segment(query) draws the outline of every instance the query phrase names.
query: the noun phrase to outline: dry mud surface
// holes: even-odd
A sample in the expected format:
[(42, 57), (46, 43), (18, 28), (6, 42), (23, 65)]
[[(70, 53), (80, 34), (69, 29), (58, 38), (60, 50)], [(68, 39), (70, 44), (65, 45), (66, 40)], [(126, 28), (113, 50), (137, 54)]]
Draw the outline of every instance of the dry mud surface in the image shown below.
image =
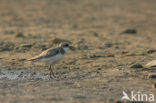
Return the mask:
[[(156, 89), (152, 88), (152, 84), (156, 83), (156, 79), (148, 78), (148, 74), (156, 72), (156, 67), (148, 68), (142, 68), (141, 66), (152, 60), (156, 59), (156, 0), (0, 0), (0, 103), (49, 103), (53, 102), (62, 103), (82, 103), (86, 102), (91, 103), (114, 103), (121, 100), (123, 90), (129, 93), (132, 91), (141, 91), (141, 93), (152, 93), (156, 95)], [(32, 63), (26, 60), (39, 54), (44, 50), (50, 47), (56, 47), (61, 40), (70, 41), (74, 47), (75, 45), (75, 50), (69, 52), (65, 58), (54, 66), (54, 72), (64, 78), (60, 80), (54, 80), (49, 78), (49, 72), (46, 65), (43, 63)]]

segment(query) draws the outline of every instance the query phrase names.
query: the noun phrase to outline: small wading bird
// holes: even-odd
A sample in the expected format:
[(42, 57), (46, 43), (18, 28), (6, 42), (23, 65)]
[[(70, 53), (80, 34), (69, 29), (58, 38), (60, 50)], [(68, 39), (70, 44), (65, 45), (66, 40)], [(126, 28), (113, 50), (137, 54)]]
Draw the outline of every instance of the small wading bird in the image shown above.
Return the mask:
[(68, 42), (63, 42), (61, 43), (60, 43), (58, 47), (55, 48), (51, 48), (44, 51), (39, 55), (28, 60), (30, 61), (37, 62), (37, 61), (41, 62), (45, 62), (45, 63), (49, 64), (49, 67), (48, 67), (50, 71), (50, 78), (52, 78), (52, 75), (55, 79), (56, 77), (54, 74), (53, 70), (52, 69), (52, 65), (53, 65), (64, 57), (66, 53), (69, 49), (73, 50), (75, 48), (69, 45), (71, 44)]

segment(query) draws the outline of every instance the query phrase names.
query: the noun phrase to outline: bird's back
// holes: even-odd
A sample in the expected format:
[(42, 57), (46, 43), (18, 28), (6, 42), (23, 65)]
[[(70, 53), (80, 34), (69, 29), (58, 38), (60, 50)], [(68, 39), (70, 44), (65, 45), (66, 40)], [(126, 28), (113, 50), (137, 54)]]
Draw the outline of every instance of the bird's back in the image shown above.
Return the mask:
[(39, 55), (28, 60), (33, 61), (38, 61), (42, 59), (46, 59), (57, 55), (60, 54), (60, 47), (56, 47), (58, 48), (51, 48), (44, 51)]

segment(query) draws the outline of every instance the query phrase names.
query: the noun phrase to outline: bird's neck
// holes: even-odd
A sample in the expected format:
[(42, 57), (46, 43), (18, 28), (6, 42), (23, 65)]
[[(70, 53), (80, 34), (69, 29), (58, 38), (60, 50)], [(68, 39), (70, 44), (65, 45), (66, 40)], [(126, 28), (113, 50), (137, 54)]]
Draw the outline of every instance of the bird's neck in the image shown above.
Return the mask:
[(59, 50), (62, 55), (63, 55), (67, 52), (61, 47), (59, 49)]
[(66, 51), (64, 52), (66, 52), (70, 49), (67, 47), (62, 48)]

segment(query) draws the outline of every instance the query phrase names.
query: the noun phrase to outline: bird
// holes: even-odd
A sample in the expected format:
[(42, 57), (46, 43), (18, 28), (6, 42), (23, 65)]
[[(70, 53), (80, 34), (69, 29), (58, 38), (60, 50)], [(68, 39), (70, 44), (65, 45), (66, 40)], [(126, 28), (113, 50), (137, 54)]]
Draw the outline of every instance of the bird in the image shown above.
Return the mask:
[(49, 65), (48, 68), (50, 72), (50, 78), (56, 78), (56, 76), (55, 76), (53, 71), (52, 69), (52, 65), (53, 65), (62, 59), (63, 59), (67, 52), (67, 51), (71, 49), (72, 50), (75, 48), (69, 44), (71, 43), (67, 42), (63, 42), (59, 44), (58, 47), (54, 48), (50, 48), (44, 51), (40, 54), (34, 57), (29, 59), (29, 61), (36, 62), (44, 62), (48, 64)]

